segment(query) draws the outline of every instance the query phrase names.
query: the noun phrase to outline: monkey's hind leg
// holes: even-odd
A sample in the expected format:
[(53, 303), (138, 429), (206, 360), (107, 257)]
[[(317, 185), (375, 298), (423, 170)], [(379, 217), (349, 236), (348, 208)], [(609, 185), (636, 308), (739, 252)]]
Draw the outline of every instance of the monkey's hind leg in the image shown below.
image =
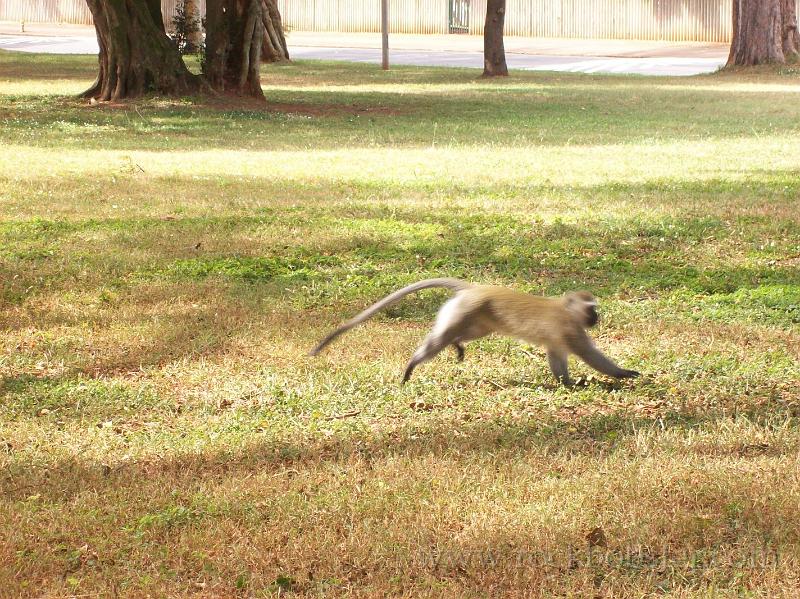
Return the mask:
[(402, 381), (403, 385), (407, 382), (416, 366), (433, 358), (454, 341), (455, 337), (452, 333), (438, 334), (435, 329), (427, 337), (421, 346), (414, 353), (406, 368)]
[(465, 349), (463, 344), (458, 341), (454, 341), (452, 345), (456, 351), (457, 355), (457, 359), (459, 362), (463, 362), (465, 357)]

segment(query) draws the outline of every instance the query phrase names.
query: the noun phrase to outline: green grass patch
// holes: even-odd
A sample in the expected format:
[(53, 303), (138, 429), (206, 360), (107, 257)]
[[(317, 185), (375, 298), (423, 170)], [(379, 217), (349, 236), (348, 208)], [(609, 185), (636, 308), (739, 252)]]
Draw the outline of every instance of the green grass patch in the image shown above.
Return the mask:
[(288, 283), (302, 281), (307, 281), (321, 276), (320, 269), (337, 262), (336, 258), (313, 260), (268, 258), (229, 257), (227, 258), (195, 259), (179, 260), (167, 266), (163, 274), (170, 276), (196, 278), (203, 278), (211, 276), (217, 276), (248, 281), (267, 281), (280, 280)]
[(161, 401), (156, 393), (145, 386), (132, 386), (118, 382), (107, 382), (89, 378), (70, 378), (63, 380), (28, 376), (15, 379), (4, 379), (0, 388), (0, 395), (3, 411), (7, 417), (12, 419), (22, 416), (49, 416), (53, 419), (78, 418), (85, 416), (92, 418), (104, 418), (119, 414), (141, 413), (158, 405)]

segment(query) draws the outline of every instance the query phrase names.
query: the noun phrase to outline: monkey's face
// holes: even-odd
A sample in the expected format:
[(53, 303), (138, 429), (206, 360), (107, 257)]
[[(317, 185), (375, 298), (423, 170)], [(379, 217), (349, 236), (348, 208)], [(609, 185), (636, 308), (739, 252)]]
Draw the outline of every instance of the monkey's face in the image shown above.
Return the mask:
[(588, 292), (582, 291), (570, 293), (566, 295), (566, 305), (572, 312), (578, 321), (586, 328), (590, 328), (597, 324), (599, 317), (596, 310), (597, 302), (593, 295)]

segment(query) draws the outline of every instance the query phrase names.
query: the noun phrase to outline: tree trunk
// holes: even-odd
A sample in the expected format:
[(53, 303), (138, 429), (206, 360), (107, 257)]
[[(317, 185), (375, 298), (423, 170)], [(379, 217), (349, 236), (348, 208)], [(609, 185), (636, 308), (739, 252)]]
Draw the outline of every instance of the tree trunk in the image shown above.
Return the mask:
[(260, 82), (260, 60), (263, 35), (262, 10), (261, 0), (207, 0), (206, 17), (206, 48), (204, 74), (211, 87), (218, 91), (250, 96), (262, 99), (264, 98)]
[(284, 62), (289, 60), (289, 54), (283, 30), (281, 17), (279, 13), (276, 0), (262, 0), (262, 20), (264, 28), (264, 41), (262, 47), (262, 60), (265, 62)]
[(783, 32), (783, 51), (786, 60), (794, 62), (800, 61), (800, 34), (798, 26), (795, 0), (781, 0)]
[(150, 92), (166, 95), (185, 95), (197, 92), (201, 84), (199, 78), (188, 71), (176, 47), (166, 34), (159, 0), (86, 0), (94, 20), (99, 49), (99, 73), (96, 81), (82, 96), (104, 101), (113, 101), (140, 96)]
[(201, 22), (199, 8), (197, 0), (184, 0), (183, 8), (187, 19), (189, 23), (198, 25), (195, 27), (190, 27), (187, 36), (187, 43), (192, 52), (197, 52), (201, 46), (202, 40)]
[(800, 39), (797, 28), (797, 20), (794, 0), (733, 0), (733, 36), (727, 66), (749, 66), (767, 63), (785, 63), (789, 60), (797, 60), (800, 47)]
[(487, 0), (487, 9), (484, 33), (484, 66), (483, 77), (508, 76), (503, 39), (503, 34), (506, 0)]

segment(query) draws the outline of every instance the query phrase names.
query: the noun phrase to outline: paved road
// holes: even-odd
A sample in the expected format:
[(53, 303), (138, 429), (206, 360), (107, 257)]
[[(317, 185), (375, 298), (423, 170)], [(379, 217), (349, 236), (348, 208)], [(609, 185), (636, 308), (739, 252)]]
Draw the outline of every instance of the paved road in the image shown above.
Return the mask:
[[(715, 71), (725, 63), (724, 59), (715, 58), (659, 57), (606, 57), (539, 55), (506, 53), (507, 63), (510, 69), (596, 73), (618, 73), (652, 75), (693, 75)], [(469, 67), (483, 68), (483, 56), (481, 52), (403, 50), (390, 51), (390, 63), (402, 65)], [(338, 60), (379, 64), (381, 60), (380, 50), (363, 48), (290, 47), (290, 54), (293, 58), (306, 59)]]
[[(660, 56), (638, 57), (572, 56), (527, 54), (507, 52), (507, 62), (510, 69), (596, 73), (619, 73), (649, 75), (692, 75), (716, 71), (726, 60), (718, 56)], [(94, 54), (98, 52), (96, 40), (92, 37), (78, 36), (0, 35), (0, 49), (31, 52), (74, 54)], [(482, 52), (460, 51), (393, 49), (390, 54), (390, 63), (401, 65), (470, 67), (481, 68), (483, 64)], [(329, 47), (292, 45), (290, 40), (290, 54), (293, 58), (308, 59), (337, 60), (380, 64), (380, 50), (376, 48), (352, 47)]]
[(43, 36), (21, 35), (0, 35), (0, 49), (18, 51), (29, 52), (63, 54), (96, 54), (99, 49), (95, 38), (83, 36), (78, 37), (66, 36)]

